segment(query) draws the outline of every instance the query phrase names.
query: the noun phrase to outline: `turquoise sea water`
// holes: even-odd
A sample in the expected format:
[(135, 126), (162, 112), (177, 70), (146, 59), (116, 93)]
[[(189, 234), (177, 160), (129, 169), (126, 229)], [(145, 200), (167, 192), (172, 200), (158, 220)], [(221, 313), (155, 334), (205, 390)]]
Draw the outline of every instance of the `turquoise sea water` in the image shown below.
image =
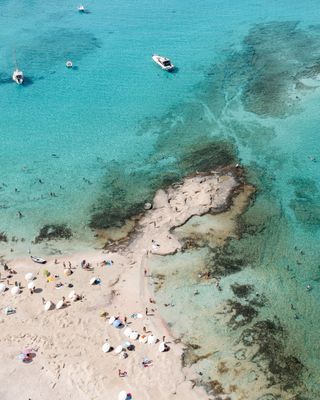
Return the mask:
[[(299, 392), (300, 399), (320, 399), (319, 330), (319, 232), (320, 214), (318, 125), (320, 97), (316, 79), (320, 71), (320, 12), (317, 2), (261, 1), (145, 1), (91, 2), (86, 5), (91, 12), (81, 16), (77, 11), (77, 3), (57, 1), (53, 3), (0, 1), (0, 127), (1, 149), (0, 230), (7, 235), (8, 241), (1, 244), (3, 255), (12, 249), (26, 253), (31, 243), (45, 224), (66, 224), (74, 234), (68, 248), (94, 244), (93, 232), (88, 227), (98, 228), (122, 223), (127, 216), (137, 212), (157, 187), (176, 180), (188, 173), (238, 158), (248, 171), (248, 179), (258, 187), (257, 198), (240, 222), (241, 240), (231, 240), (223, 250), (201, 244), (200, 249), (156, 261), (158, 268), (166, 268), (169, 275), (176, 267), (189, 281), (173, 280), (157, 294), (164, 299), (180, 290), (182, 294), (174, 308), (164, 310), (175, 331), (186, 336), (187, 341), (201, 341), (200, 333), (222, 347), (199, 364), (199, 368), (214, 372), (226, 391), (230, 383), (223, 372), (217, 370), (218, 363), (225, 362), (234, 371), (238, 368), (244, 370), (231, 378), (238, 389), (233, 390), (234, 399), (253, 399), (290, 398)], [(221, 280), (222, 292), (213, 291), (214, 285), (207, 282), (187, 319), (183, 312), (196, 285), (204, 285), (196, 279), (193, 269), (216, 268), (217, 262), (224, 266)], [(229, 325), (224, 317), (207, 320), (217, 309), (228, 310), (240, 306), (229, 303), (231, 299), (254, 309), (245, 309), (253, 318), (245, 323)], [(247, 357), (235, 360), (233, 356), (248, 335), (256, 335), (261, 348), (258, 355), (247, 349)], [(175, 73), (165, 74), (151, 62), (152, 52), (169, 56), (178, 67)], [(24, 87), (17, 87), (10, 79), (14, 66), (14, 51), (19, 65), (28, 79)], [(236, 299), (231, 287), (235, 282), (255, 286), (246, 298)], [(50, 246), (43, 245), (43, 253), (59, 247), (59, 241)], [(71, 59), (76, 67), (72, 71), (65, 68), (66, 59)], [(256, 306), (255, 293), (264, 298), (263, 305)], [(196, 323), (200, 330), (189, 330), (190, 320)]]

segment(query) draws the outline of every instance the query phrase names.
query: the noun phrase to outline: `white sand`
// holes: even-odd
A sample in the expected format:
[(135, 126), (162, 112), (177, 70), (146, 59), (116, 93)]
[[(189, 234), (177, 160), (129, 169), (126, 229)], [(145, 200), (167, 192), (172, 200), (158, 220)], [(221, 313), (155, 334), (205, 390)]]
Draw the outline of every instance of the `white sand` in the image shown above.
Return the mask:
[[(23, 287), (21, 295), (12, 296), (9, 290), (0, 295), (0, 347), (1, 353), (0, 376), (0, 400), (78, 399), (83, 400), (117, 399), (119, 391), (124, 390), (131, 393), (133, 400), (209, 399), (202, 388), (194, 387), (190, 379), (196, 377), (191, 369), (181, 369), (182, 346), (174, 343), (169, 331), (157, 310), (156, 304), (149, 303), (148, 279), (145, 275), (148, 270), (148, 261), (152, 253), (169, 254), (180, 250), (181, 244), (170, 230), (182, 225), (194, 215), (202, 215), (211, 210), (219, 211), (223, 208), (237, 186), (236, 180), (229, 174), (221, 175), (213, 174), (206, 176), (198, 176), (186, 179), (183, 184), (156, 193), (152, 210), (146, 212), (126, 248), (113, 253), (99, 250), (58, 258), (58, 265), (52, 257), (45, 266), (33, 263), (29, 258), (9, 260), (9, 266), (18, 272), (10, 280), (9, 289), (13, 287), (14, 281), (21, 282)], [(143, 327), (161, 340), (164, 335), (170, 351), (162, 353), (158, 351), (159, 343), (153, 345), (143, 344), (126, 338), (123, 334), (124, 329), (117, 329), (107, 323), (111, 315), (119, 316), (122, 321), (127, 315), (129, 327), (143, 335)], [(64, 296), (68, 301), (68, 294), (73, 290), (83, 297), (80, 301), (68, 303), (64, 309), (44, 311), (42, 298), (55, 304)], [(135, 351), (128, 351), (128, 358), (122, 359), (112, 351), (104, 354), (101, 348), (107, 339), (114, 348), (128, 340), (135, 345)], [(41, 292), (30, 295), (24, 277), (27, 272), (33, 272), (36, 276), (35, 285)], [(33, 348), (35, 356), (29, 365), (16, 358), (24, 348)], [(74, 268), (72, 276), (65, 276), (62, 263), (70, 261)], [(94, 267), (93, 271), (83, 270), (79, 265), (84, 258)], [(51, 276), (60, 276), (49, 283), (43, 273), (44, 269), (50, 271)], [(15, 308), (16, 314), (5, 315), (2, 310), (8, 306)], [(101, 284), (92, 286), (88, 283), (92, 277), (101, 278)], [(152, 365), (146, 368), (141, 365), (144, 358), (152, 359)], [(102, 260), (113, 260), (113, 266), (100, 265)], [(129, 318), (132, 313), (142, 313), (143, 319)], [(127, 377), (118, 377), (118, 369), (127, 372)], [(65, 285), (59, 289), (54, 287), (59, 281)], [(108, 313), (107, 318), (100, 316), (103, 311)], [(1, 267), (2, 279), (7, 276)], [(145, 316), (146, 306), (151, 315)], [(74, 288), (66, 287), (71, 282)]]

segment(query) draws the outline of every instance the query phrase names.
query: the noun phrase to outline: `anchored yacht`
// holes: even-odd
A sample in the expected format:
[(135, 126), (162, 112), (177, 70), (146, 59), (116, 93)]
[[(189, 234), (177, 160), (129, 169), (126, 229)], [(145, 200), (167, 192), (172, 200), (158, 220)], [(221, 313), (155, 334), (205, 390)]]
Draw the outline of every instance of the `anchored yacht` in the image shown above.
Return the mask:
[(21, 85), (23, 83), (24, 79), (23, 73), (24, 72), (20, 71), (17, 67), (13, 73), (12, 77), (13, 81), (14, 81), (19, 85)]
[(171, 59), (166, 58), (166, 57), (154, 54), (152, 57), (153, 61), (158, 64), (161, 68), (167, 71), (172, 71), (174, 68), (174, 66), (170, 60)]

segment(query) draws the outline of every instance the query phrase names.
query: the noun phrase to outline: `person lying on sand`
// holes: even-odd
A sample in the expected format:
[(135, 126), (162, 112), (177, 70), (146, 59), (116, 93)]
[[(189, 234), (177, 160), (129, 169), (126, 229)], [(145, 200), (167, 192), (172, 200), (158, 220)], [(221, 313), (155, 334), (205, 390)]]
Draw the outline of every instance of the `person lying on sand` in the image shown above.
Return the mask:
[(119, 368), (118, 372), (118, 376), (121, 377), (127, 377), (127, 375), (128, 375), (126, 371), (124, 371), (122, 372)]

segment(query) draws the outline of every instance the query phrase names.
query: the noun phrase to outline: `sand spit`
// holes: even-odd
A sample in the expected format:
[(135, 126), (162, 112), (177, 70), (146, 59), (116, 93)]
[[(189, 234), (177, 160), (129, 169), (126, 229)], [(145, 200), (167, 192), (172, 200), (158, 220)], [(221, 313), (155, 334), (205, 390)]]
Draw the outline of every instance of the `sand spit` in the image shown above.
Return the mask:
[[(157, 192), (151, 209), (142, 216), (126, 247), (122, 247), (117, 251), (101, 250), (48, 259), (47, 265), (34, 264), (29, 258), (8, 260), (9, 271), (1, 267), (1, 281), (7, 289), (0, 297), (0, 346), (1, 354), (0, 377), (2, 384), (0, 390), (0, 400), (40, 400), (53, 398), (57, 400), (88, 400), (117, 399), (120, 391), (131, 393), (133, 400), (170, 399), (198, 400), (210, 398), (201, 387), (194, 386), (195, 372), (190, 368), (182, 368), (181, 358), (183, 351), (182, 345), (172, 338), (168, 329), (158, 312), (156, 303), (150, 298), (148, 262), (153, 253), (162, 255), (171, 254), (181, 249), (181, 244), (172, 232), (173, 228), (184, 225), (191, 217), (212, 212), (221, 212), (227, 209), (235, 190), (242, 190), (239, 181), (240, 169), (230, 168), (207, 174), (198, 174), (168, 188)], [(12, 296), (11, 291), (15, 283), (21, 286), (21, 293)], [(169, 351), (159, 352), (162, 342), (166, 343)], [(118, 328), (118, 322), (109, 323), (112, 316), (122, 323)], [(27, 281), (26, 274), (32, 272), (35, 278)], [(55, 308), (61, 299), (63, 304), (60, 309)], [(156, 344), (143, 343), (150, 336), (149, 341)], [(111, 350), (105, 353), (102, 348), (107, 351), (110, 343)], [(45, 312), (45, 304), (51, 309)], [(5, 314), (5, 308), (9, 308), (9, 314)]]

